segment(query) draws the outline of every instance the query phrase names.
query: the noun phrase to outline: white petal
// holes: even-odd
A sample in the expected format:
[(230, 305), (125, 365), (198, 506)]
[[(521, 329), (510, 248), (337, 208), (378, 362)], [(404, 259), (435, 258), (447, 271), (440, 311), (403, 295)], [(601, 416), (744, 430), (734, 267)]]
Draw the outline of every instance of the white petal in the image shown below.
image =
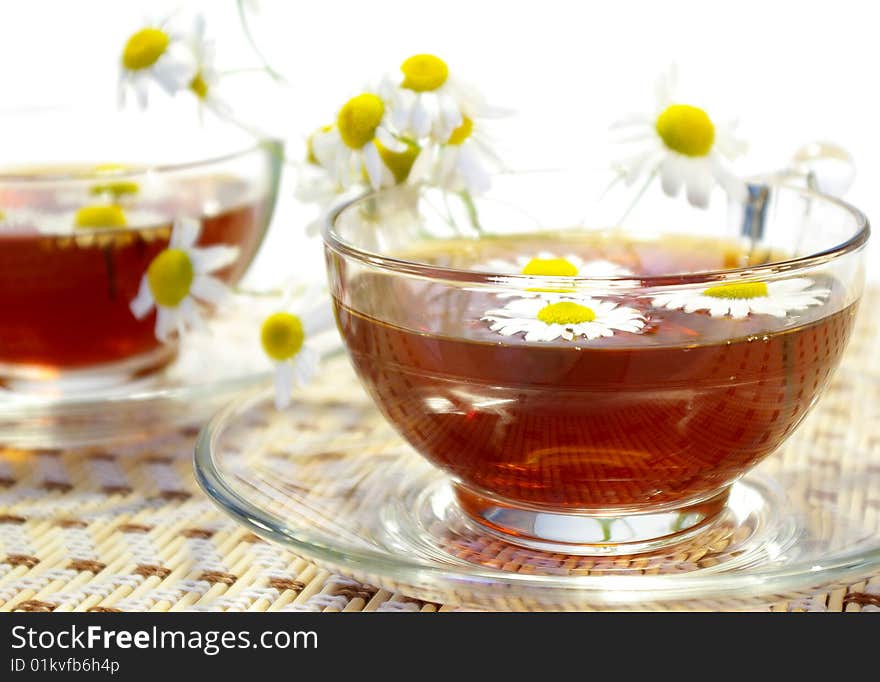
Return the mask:
[(169, 244), (169, 248), (174, 248), (189, 251), (195, 244), (201, 232), (201, 221), (197, 219), (189, 217), (183, 217), (177, 219), (174, 224)]
[(157, 310), (155, 332), (156, 338), (163, 343), (168, 341), (171, 333), (177, 325), (176, 316), (176, 310), (158, 306)]
[(673, 155), (668, 155), (663, 161), (660, 167), (661, 185), (664, 193), (671, 197), (675, 197), (678, 193), (684, 181), (684, 179), (681, 167)]
[(694, 170), (688, 175), (686, 191), (688, 201), (692, 206), (703, 209), (707, 208), (709, 204), (712, 186), (712, 178), (708, 174), (699, 172)]
[(426, 93), (422, 93), (417, 97), (412, 109), (410, 123), (412, 131), (417, 138), (425, 137), (431, 129), (432, 119), (431, 114), (427, 106), (429, 98)]
[(195, 75), (197, 70), (194, 64), (190, 61), (184, 61), (170, 55), (165, 55), (158, 60), (151, 70), (153, 76), (158, 85), (169, 95), (174, 95), (188, 87)]
[(147, 79), (140, 75), (136, 75), (131, 81), (133, 89), (135, 93), (138, 105), (141, 109), (145, 109), (148, 107), (149, 99), (149, 85)]
[(750, 306), (749, 302), (745, 300), (735, 299), (730, 302), (729, 308), (731, 317), (735, 319), (745, 319), (749, 314), (750, 310)]
[[(767, 283), (768, 293), (772, 296), (784, 295), (803, 291), (811, 286), (813, 282), (811, 279), (799, 277), (782, 280), (772, 281)], [(809, 292), (811, 295), (815, 292)]]
[(200, 248), (192, 248), (188, 253), (191, 260), (195, 273), (200, 274), (209, 273), (223, 268), (233, 263), (237, 260), (239, 253), (239, 248), (234, 246), (218, 245)]
[(149, 285), (146, 275), (144, 275), (141, 280), (137, 296), (131, 301), (130, 306), (133, 315), (138, 319), (142, 319), (147, 316), (154, 306), (155, 302), (152, 294)]
[(371, 141), (363, 149), (363, 162), (373, 190), (379, 190), (382, 186), (382, 169), (383, 163), (376, 147)]
[(293, 385), (293, 379), (294, 371), (291, 362), (282, 362), (276, 364), (275, 379), (275, 402), (276, 408), (280, 410), (285, 408), (290, 404)]
[(310, 382), (314, 377), (318, 370), (320, 362), (320, 353), (306, 343), (296, 356), (293, 361), (296, 378), (299, 385), (304, 385)]
[(399, 153), (407, 150), (407, 146), (395, 137), (386, 129), (381, 125), (376, 131), (376, 139), (385, 147), (391, 151)]
[(195, 276), (190, 289), (190, 294), (200, 300), (213, 305), (219, 305), (229, 295), (229, 291), (226, 285), (219, 280), (213, 277), (205, 275)]
[(205, 325), (198, 308), (194, 300), (191, 296), (187, 296), (180, 303), (177, 310), (177, 321), (178, 331), (181, 338), (190, 330), (200, 331), (205, 329)]

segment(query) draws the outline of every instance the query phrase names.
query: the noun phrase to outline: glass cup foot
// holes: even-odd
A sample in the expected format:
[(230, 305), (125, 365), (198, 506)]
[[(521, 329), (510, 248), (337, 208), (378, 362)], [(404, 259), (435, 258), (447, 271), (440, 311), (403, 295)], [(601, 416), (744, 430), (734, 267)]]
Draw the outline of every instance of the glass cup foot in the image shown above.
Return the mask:
[(685, 540), (701, 532), (718, 519), (727, 502), (730, 488), (726, 487), (706, 497), (649, 511), (628, 512), (623, 510), (581, 511), (565, 513), (492, 497), (474, 491), (460, 484), (454, 484), (455, 498), (466, 519), (483, 531), (513, 544), (541, 551), (579, 555), (629, 555), (653, 551)]

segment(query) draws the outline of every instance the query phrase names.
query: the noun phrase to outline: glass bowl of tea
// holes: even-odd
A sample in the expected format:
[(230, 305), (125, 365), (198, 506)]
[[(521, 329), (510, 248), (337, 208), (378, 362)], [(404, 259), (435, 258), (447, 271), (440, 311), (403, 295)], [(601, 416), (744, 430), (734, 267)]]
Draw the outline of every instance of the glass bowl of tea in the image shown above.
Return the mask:
[(142, 376), (169, 364), (176, 355), (178, 340), (175, 333), (160, 341), (156, 333), (156, 311), (136, 317), (131, 307), (150, 263), (169, 246), (174, 222), (182, 218), (195, 219), (198, 233), (187, 237), (194, 247), (228, 246), (229, 262), (210, 274), (230, 286), (243, 278), (263, 239), (276, 201), (282, 146), (272, 139), (257, 140), (236, 130), (187, 125), (151, 114), (100, 114), (51, 110), (4, 115), (0, 174), (0, 385), (19, 391), (79, 391)]
[(862, 291), (868, 224), (864, 214), (836, 199), (776, 178), (750, 184), (743, 203), (716, 196), (704, 211), (651, 189), (634, 204), (626, 191), (607, 192), (607, 179), (591, 173), (537, 172), (499, 176), (487, 196), (478, 199), (425, 187), (403, 187), (363, 197), (339, 209), (323, 230), (327, 268), (339, 329), (356, 373), (382, 414), (415, 450), (449, 475), (457, 505), (471, 526), (520, 546), (570, 554), (628, 554), (649, 551), (695, 536), (718, 518), (737, 479), (779, 447), (817, 400), (844, 352)]

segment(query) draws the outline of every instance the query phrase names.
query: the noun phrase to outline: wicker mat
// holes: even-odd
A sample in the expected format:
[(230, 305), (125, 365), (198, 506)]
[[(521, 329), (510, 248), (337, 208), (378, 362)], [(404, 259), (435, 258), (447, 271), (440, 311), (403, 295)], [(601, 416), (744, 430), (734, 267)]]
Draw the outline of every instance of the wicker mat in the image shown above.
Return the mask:
[[(192, 473), (191, 454), (197, 430), (192, 428), (149, 440), (120, 446), (56, 451), (24, 451), (0, 447), (0, 611), (170, 611), (185, 610), (236, 611), (439, 611), (453, 608), (421, 601), (341, 577), (261, 540), (222, 515), (198, 489)], [(867, 581), (789, 601), (765, 605), (767, 610), (794, 611), (880, 611), (880, 572)], [(862, 314), (845, 362), (850, 368), (880, 376), (880, 353), (876, 352), (879, 329), (874, 316)], [(875, 310), (880, 304), (880, 288), (867, 293), (862, 310)], [(800, 428), (811, 429), (811, 419)]]

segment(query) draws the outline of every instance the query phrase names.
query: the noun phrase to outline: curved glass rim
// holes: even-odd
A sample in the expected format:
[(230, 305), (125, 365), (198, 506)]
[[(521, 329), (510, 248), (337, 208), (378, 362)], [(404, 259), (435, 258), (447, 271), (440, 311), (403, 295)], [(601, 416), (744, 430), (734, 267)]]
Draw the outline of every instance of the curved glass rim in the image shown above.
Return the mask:
[[(79, 173), (23, 174), (5, 173), (0, 168), (0, 187), (5, 183), (21, 185), (72, 182), (93, 182), (99, 179), (103, 180), (123, 178), (141, 178), (150, 175), (163, 174), (200, 169), (246, 157), (252, 153), (264, 151), (270, 154), (276, 154), (280, 157), (283, 153), (284, 142), (280, 138), (266, 137), (243, 149), (225, 154), (200, 160), (173, 164), (154, 164), (130, 170), (123, 168), (111, 172)], [(131, 232), (149, 231), (162, 229), (173, 223), (173, 219), (159, 224), (145, 225), (129, 225), (118, 227), (81, 228), (78, 234), (92, 234), (113, 235)], [(18, 233), (0, 231), (0, 241), (7, 238), (11, 239), (21, 237)], [(39, 235), (46, 237), (57, 236), (49, 233)], [(271, 201), (273, 212), (275, 201), (274, 197)], [(270, 212), (267, 227), (271, 219), (272, 212)]]
[(277, 149), (283, 147), (283, 142), (280, 138), (267, 136), (242, 149), (206, 158), (169, 164), (152, 164), (144, 166), (138, 166), (133, 169), (122, 168), (114, 171), (100, 171), (93, 174), (80, 172), (39, 174), (7, 172), (0, 167), (0, 183), (18, 183), (22, 184), (73, 181), (86, 181), (98, 178), (139, 177), (151, 174), (163, 174), (196, 169), (230, 161), (264, 149)]
[[(757, 279), (764, 273), (774, 274), (821, 265), (864, 247), (870, 235), (870, 225), (867, 216), (860, 210), (839, 198), (783, 181), (765, 183), (769, 186), (794, 192), (805, 198), (825, 201), (836, 206), (854, 218), (856, 226), (855, 234), (840, 244), (808, 255), (749, 267), (706, 271), (695, 273), (675, 273), (645, 277), (624, 276), (602, 277), (577, 276), (573, 277), (538, 276), (557, 281), (562, 279), (575, 285), (611, 284), (615, 289), (626, 288), (639, 289), (672, 285), (695, 284), (740, 279)], [(395, 189), (372, 191), (340, 204), (326, 216), (322, 230), (322, 237), (325, 245), (341, 255), (353, 258), (371, 266), (405, 275), (419, 276), (427, 279), (490, 285), (494, 287), (508, 286), (517, 290), (534, 283), (536, 275), (504, 274), (431, 265), (423, 262), (385, 255), (360, 248), (338, 236), (336, 232), (336, 222), (343, 214), (361, 204), (382, 197)]]
[(449, 566), (427, 565), (400, 555), (390, 556), (377, 551), (348, 548), (343, 551), (286, 525), (283, 519), (265, 511), (242, 496), (228, 484), (216, 465), (214, 454), (217, 441), (233, 417), (271, 395), (271, 390), (260, 388), (251, 391), (223, 407), (200, 431), (194, 450), (194, 474), (200, 487), (216, 505), (259, 536), (281, 544), (308, 558), (374, 575), (379, 571), (395, 580), (405, 580), (413, 584), (435, 579), (476, 586), (491, 580), (510, 587), (520, 584), (540, 584), (542, 588), (593, 596), (597, 602), (609, 603), (642, 602), (653, 603), (704, 596), (709, 593), (719, 596), (741, 594), (756, 597), (779, 590), (786, 591), (833, 583), (852, 577), (863, 577), (867, 571), (880, 565), (880, 546), (868, 551), (852, 550), (817, 568), (815, 559), (791, 564), (780, 570), (766, 569), (739, 573), (691, 575), (685, 574), (622, 576), (566, 576), (519, 574), (482, 566)]

